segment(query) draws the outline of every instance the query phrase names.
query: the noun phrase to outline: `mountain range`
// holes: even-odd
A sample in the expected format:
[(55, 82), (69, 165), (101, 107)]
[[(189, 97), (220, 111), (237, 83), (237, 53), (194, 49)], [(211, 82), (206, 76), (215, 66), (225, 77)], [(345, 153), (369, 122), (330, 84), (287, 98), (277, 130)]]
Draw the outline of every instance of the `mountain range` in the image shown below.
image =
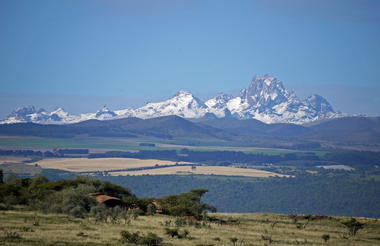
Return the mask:
[(98, 120), (94, 119), (72, 124), (40, 124), (28, 122), (24, 123), (4, 124), (0, 125), (0, 136), (30, 136), (56, 138), (85, 137), (120, 137), (137, 139), (141, 138), (150, 138), (170, 140), (175, 139), (187, 144), (200, 142), (227, 145), (272, 147), (285, 148), (304, 148), (312, 146), (334, 146), (338, 148), (344, 145), (349, 145), (360, 148), (364, 146), (378, 149), (380, 141), (380, 117), (343, 117), (317, 121), (311, 124), (301, 125), (286, 123), (277, 123), (267, 124), (255, 119), (216, 118), (212, 119), (203, 118), (191, 120), (172, 115), (154, 118), (142, 119), (133, 117), (111, 120)]
[(18, 108), (10, 114), (7, 118), (0, 122), (2, 124), (29, 122), (44, 124), (67, 124), (80, 122), (93, 119), (102, 120), (119, 119), (133, 117), (145, 119), (174, 115), (184, 118), (195, 119), (214, 119), (218, 118), (253, 119), (259, 120), (266, 123), (288, 123), (301, 124), (323, 119), (342, 117), (343, 114), (335, 111), (329, 102), (321, 96), (315, 94), (303, 100), (299, 98), (293, 93), (286, 90), (282, 82), (273, 76), (267, 75), (262, 76), (255, 76), (247, 88), (240, 91), (239, 95), (235, 96), (222, 93), (204, 102), (189, 92), (181, 90), (171, 98), (162, 102), (148, 103), (140, 108), (134, 109), (130, 108), (113, 111), (106, 107), (103, 108), (94, 113), (89, 113), (73, 115), (60, 108), (50, 112), (30, 106)]

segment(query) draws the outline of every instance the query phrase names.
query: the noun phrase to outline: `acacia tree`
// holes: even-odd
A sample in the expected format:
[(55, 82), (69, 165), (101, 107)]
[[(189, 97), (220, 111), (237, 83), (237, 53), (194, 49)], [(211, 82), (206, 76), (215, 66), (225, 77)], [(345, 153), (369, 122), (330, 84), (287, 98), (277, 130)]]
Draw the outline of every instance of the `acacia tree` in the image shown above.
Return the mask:
[(352, 219), (350, 221), (342, 222), (343, 225), (347, 228), (349, 236), (355, 236), (360, 229), (363, 229), (364, 225), (365, 224), (358, 221), (354, 218), (350, 218)]
[(217, 211), (214, 207), (206, 203), (201, 203), (201, 197), (209, 190), (203, 189), (197, 189), (195, 190), (191, 190), (190, 192), (177, 195), (172, 195), (166, 196), (158, 200), (163, 209), (163, 213), (176, 216), (194, 216), (198, 218), (202, 217), (202, 214), (207, 211)]

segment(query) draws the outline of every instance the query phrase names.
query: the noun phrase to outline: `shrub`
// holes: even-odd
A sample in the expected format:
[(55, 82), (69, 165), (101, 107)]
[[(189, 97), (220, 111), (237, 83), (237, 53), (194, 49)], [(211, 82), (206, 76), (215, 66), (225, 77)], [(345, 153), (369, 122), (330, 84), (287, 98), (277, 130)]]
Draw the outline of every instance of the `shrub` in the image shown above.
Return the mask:
[(155, 205), (151, 204), (148, 204), (147, 207), (147, 215), (154, 215), (156, 213), (156, 209)]
[(148, 233), (148, 234), (140, 238), (140, 244), (150, 246), (158, 246), (162, 244), (163, 239), (156, 235), (157, 234), (152, 233)]
[(127, 231), (122, 231), (121, 234), (121, 242), (124, 243), (129, 243), (138, 244), (141, 237), (140, 238), (140, 233), (138, 232), (131, 233)]
[(78, 218), (84, 218), (85, 216), (86, 211), (83, 207), (79, 206), (76, 206), (70, 210), (69, 213), (72, 216)]
[(326, 244), (327, 242), (330, 238), (330, 235), (328, 234), (323, 234), (322, 236), (322, 240), (323, 239)]
[(267, 241), (268, 241), (268, 242), (270, 245), (273, 241), (271, 236), (269, 235), (261, 235), (262, 240)]
[(190, 239), (192, 238), (188, 237), (190, 233), (187, 229), (186, 231), (186, 229), (181, 232), (181, 231), (176, 228), (165, 228), (165, 233), (169, 236), (173, 238), (176, 237), (179, 239), (187, 238)]
[(94, 217), (96, 222), (107, 222), (108, 215), (108, 211), (104, 204), (99, 204), (96, 206), (92, 207), (90, 211), (90, 215)]
[(8, 204), (2, 203), (0, 203), (0, 210), (8, 210), (12, 209), (12, 206)]
[(3, 230), (5, 231), (3, 231), (4, 235), (4, 239), (9, 240), (17, 240), (21, 239), (21, 238), (20, 234), (14, 231)]
[(121, 242), (124, 243), (130, 243), (138, 245), (155, 246), (160, 246), (163, 240), (163, 239), (156, 235), (157, 234), (151, 233), (149, 232), (148, 234), (140, 236), (140, 233), (138, 232), (131, 233), (127, 231), (122, 231), (121, 234)]
[(230, 240), (233, 244), (234, 246), (238, 240), (238, 238), (234, 237), (232, 238), (230, 238)]
[(166, 228), (165, 229), (165, 233), (169, 236), (173, 238), (175, 237), (179, 237), (179, 234), (178, 229)]

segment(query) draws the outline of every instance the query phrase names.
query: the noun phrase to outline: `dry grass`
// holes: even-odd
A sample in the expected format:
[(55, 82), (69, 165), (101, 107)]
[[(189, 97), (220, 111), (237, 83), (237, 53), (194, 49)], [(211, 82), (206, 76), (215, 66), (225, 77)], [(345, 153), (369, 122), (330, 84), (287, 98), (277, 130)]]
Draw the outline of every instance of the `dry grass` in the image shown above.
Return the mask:
[(229, 167), (221, 166), (198, 166), (194, 169), (190, 166), (175, 166), (171, 167), (159, 168), (135, 171), (115, 172), (111, 173), (111, 175), (145, 175), (157, 175), (180, 174), (194, 174), (213, 175), (234, 176), (257, 177), (267, 177), (276, 176), (283, 177), (289, 175), (284, 175), (266, 171), (256, 169), (240, 168)]
[[(263, 214), (218, 214), (217, 217), (226, 219), (231, 218), (239, 221), (238, 224), (217, 225), (212, 222), (198, 228), (191, 226), (180, 227), (179, 230), (189, 230), (191, 239), (171, 239), (165, 233), (163, 224), (167, 221), (174, 221), (176, 218), (165, 216), (144, 216), (132, 221), (129, 226), (123, 223), (117, 224), (97, 223), (90, 219), (73, 219), (63, 215), (45, 215), (32, 212), (9, 211), (0, 213), (0, 245), (37, 245), (41, 246), (50, 245), (122, 245), (119, 240), (121, 230), (133, 232), (139, 231), (144, 234), (150, 232), (155, 233), (164, 239), (164, 245), (180, 245), (184, 246), (203, 245), (233, 245), (230, 239), (235, 237), (238, 241), (235, 245), (243, 246), (254, 245), (335, 245), (340, 246), (353, 245), (380, 245), (380, 222), (373, 219), (359, 219), (366, 224), (364, 229), (359, 231), (355, 237), (346, 237), (346, 229), (340, 222), (349, 219), (336, 217), (329, 219), (311, 221), (305, 228), (299, 229), (290, 217), (285, 215)], [(21, 237), (17, 239), (7, 238), (5, 232), (15, 232)], [(321, 237), (327, 233), (330, 237), (327, 244)], [(33, 225), (37, 219), (39, 226)], [(300, 223), (305, 223), (305, 220), (299, 220)]]
[[(143, 160), (139, 159), (129, 158), (96, 158), (92, 159), (82, 158), (51, 158), (47, 159), (44, 159), (35, 163), (31, 163), (31, 165), (37, 164), (43, 168), (58, 169), (73, 172), (87, 172), (94, 171), (117, 170), (124, 169), (145, 167), (149, 167), (157, 165), (174, 165), (178, 162), (169, 161), (150, 159)], [(182, 164), (187, 164), (184, 162), (179, 162), (177, 163)]]

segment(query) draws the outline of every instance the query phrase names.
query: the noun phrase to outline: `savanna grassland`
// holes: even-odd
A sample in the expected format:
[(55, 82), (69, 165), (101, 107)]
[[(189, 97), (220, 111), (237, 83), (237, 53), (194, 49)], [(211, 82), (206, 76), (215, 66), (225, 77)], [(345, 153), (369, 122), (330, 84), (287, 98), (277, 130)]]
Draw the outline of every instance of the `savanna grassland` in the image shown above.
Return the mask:
[[(71, 246), (78, 245), (137, 245), (132, 243), (122, 242), (120, 233), (125, 230), (131, 233), (140, 232), (141, 237), (151, 232), (162, 239), (161, 245), (271, 245), (376, 245), (380, 244), (380, 222), (375, 219), (367, 219), (361, 218), (357, 220), (364, 225), (362, 229), (358, 230), (355, 235), (350, 235), (348, 229), (343, 223), (351, 219), (343, 217), (323, 217), (265, 214), (211, 214), (211, 218), (217, 218), (225, 223), (213, 222), (185, 222), (182, 218), (163, 215), (140, 216), (126, 220), (122, 219), (112, 222), (97, 222), (92, 218), (81, 219), (59, 214), (43, 214), (38, 212), (22, 211), (1, 211), (0, 222), (0, 245), (66, 245)], [(180, 233), (187, 232), (182, 238), (168, 233), (168, 228)]]

